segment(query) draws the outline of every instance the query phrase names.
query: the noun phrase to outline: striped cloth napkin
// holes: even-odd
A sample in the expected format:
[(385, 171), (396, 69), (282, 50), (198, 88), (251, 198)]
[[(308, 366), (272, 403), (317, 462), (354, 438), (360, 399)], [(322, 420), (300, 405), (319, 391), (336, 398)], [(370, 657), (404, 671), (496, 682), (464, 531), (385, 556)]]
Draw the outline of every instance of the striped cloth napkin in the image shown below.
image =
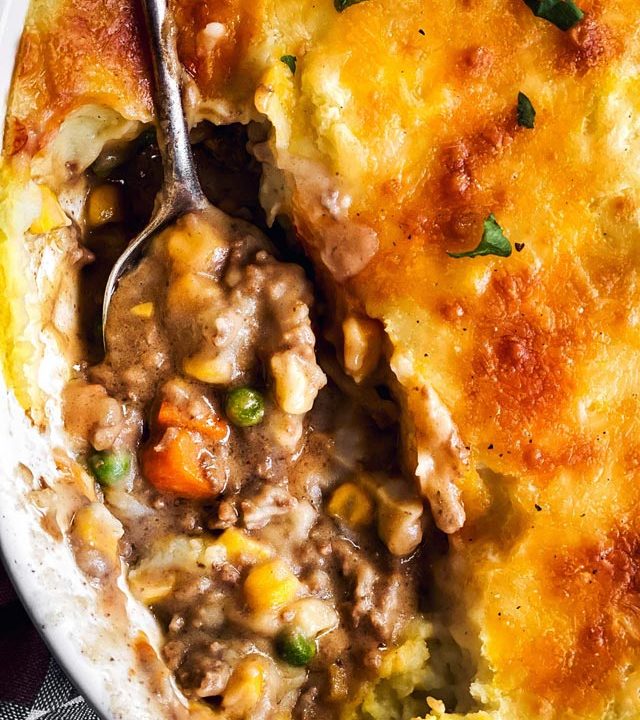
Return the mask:
[(0, 720), (99, 720), (97, 715), (87, 704), (52, 658), (17, 597), (9, 579), (0, 564)]

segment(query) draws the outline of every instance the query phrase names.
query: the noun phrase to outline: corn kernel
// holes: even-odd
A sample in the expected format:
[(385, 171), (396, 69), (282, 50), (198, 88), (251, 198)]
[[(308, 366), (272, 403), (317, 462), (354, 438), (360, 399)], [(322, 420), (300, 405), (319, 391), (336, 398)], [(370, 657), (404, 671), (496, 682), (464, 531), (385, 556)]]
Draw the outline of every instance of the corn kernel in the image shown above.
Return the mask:
[(268, 668), (265, 659), (256, 655), (250, 655), (240, 661), (234, 670), (226, 686), (223, 697), (222, 706), (229, 717), (240, 718), (246, 716), (258, 703), (264, 693)]
[(344, 343), (344, 354), (343, 359), (346, 372), (353, 377), (356, 382), (360, 382), (376, 368), (381, 354), (382, 346), (382, 330), (379, 323), (371, 319), (353, 316), (348, 316), (342, 324)]
[(333, 493), (328, 504), (328, 510), (329, 514), (337, 518), (350, 527), (359, 527), (372, 523), (374, 512), (374, 505), (368, 493), (353, 482), (346, 482), (337, 488)]
[(113, 517), (102, 503), (94, 502), (79, 509), (74, 516), (72, 528), (72, 535), (74, 540), (80, 542), (84, 547), (96, 550), (114, 565), (118, 561), (118, 542), (123, 533), (123, 528), (119, 521)]
[(64, 213), (53, 191), (48, 187), (44, 185), (39, 185), (42, 203), (39, 217), (31, 224), (29, 229), (31, 233), (36, 234), (46, 233), (57, 228), (70, 225), (71, 221)]
[(321, 382), (317, 385), (310, 381), (309, 367), (304, 362), (297, 353), (291, 350), (286, 350), (273, 355), (270, 360), (270, 367), (275, 385), (275, 396), (277, 404), (284, 412), (296, 415), (305, 413), (311, 410), (319, 388), (323, 386), (325, 382)]
[(193, 309), (203, 309), (212, 305), (219, 300), (221, 291), (214, 281), (209, 277), (190, 272), (173, 277), (168, 289), (167, 302), (169, 308), (184, 312), (184, 308)]
[(87, 222), (90, 227), (95, 228), (109, 223), (122, 221), (124, 218), (122, 206), (120, 188), (114, 184), (106, 183), (92, 188), (89, 195), (87, 203)]
[(446, 713), (446, 707), (443, 701), (439, 699), (435, 698), (431, 696), (427, 696), (426, 700), (428, 705), (431, 710), (433, 715), (438, 716), (444, 716)]
[(144, 302), (131, 307), (130, 312), (137, 317), (148, 319), (152, 317), (154, 313), (154, 306), (153, 302)]
[(129, 573), (128, 580), (128, 584), (131, 591), (138, 600), (147, 605), (151, 605), (159, 602), (166, 598), (172, 592), (175, 581), (175, 577), (173, 573), (167, 573), (160, 577), (151, 577), (148, 572), (133, 570)]
[(214, 544), (219, 544), (225, 547), (228, 560), (232, 563), (238, 563), (242, 562), (254, 563), (269, 560), (273, 555), (273, 550), (268, 546), (260, 542), (255, 540), (242, 531), (234, 527), (230, 527), (224, 531)]
[(244, 583), (244, 594), (249, 607), (256, 612), (276, 609), (292, 601), (300, 591), (300, 582), (283, 561), (279, 560), (274, 560), (255, 567), (250, 571)]
[(172, 269), (174, 273), (181, 274), (187, 272), (205, 272), (209, 270), (217, 254), (226, 250), (226, 245), (211, 224), (195, 215), (186, 215), (162, 237), (166, 240), (167, 252), (172, 262)]
[(287, 624), (299, 629), (307, 638), (315, 638), (333, 629), (338, 625), (339, 619), (335, 610), (329, 602), (315, 597), (306, 597), (297, 600), (285, 607), (280, 615)]
[(166, 240), (166, 249), (171, 260), (178, 262), (185, 258), (189, 258), (190, 253), (193, 249), (192, 237), (187, 233), (174, 227), (167, 233)]
[(221, 356), (211, 357), (202, 353), (197, 354), (184, 360), (183, 365), (183, 369), (186, 374), (202, 382), (212, 384), (226, 384), (230, 382), (232, 378), (233, 370), (230, 360)]

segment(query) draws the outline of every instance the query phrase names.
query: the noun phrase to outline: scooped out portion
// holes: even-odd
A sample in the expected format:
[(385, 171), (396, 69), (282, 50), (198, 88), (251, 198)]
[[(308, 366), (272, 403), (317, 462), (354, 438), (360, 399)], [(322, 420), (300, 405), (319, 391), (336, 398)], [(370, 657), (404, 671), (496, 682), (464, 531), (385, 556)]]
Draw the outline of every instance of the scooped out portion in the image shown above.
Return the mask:
[[(311, 285), (300, 266), (277, 259), (274, 247), (255, 227), (212, 209), (209, 213), (187, 215), (157, 236), (141, 263), (121, 280), (112, 301), (106, 332), (107, 350), (103, 361), (85, 368), (65, 389), (64, 404), (66, 426), (111, 511), (123, 525), (124, 536), (101, 547), (95, 542), (81, 567), (98, 582), (116, 570), (118, 551), (126, 558), (130, 589), (136, 598), (152, 609), (164, 632), (163, 656), (193, 708), (234, 718), (336, 718), (376, 680), (390, 648), (398, 647), (416, 632), (424, 561), (420, 547), (426, 525), (417, 487), (397, 467), (397, 429), (390, 414), (374, 423), (369, 412), (329, 381), (317, 362)], [(99, 519), (85, 514), (76, 518), (76, 554), (81, 561), (87, 553), (83, 538), (97, 538)]]

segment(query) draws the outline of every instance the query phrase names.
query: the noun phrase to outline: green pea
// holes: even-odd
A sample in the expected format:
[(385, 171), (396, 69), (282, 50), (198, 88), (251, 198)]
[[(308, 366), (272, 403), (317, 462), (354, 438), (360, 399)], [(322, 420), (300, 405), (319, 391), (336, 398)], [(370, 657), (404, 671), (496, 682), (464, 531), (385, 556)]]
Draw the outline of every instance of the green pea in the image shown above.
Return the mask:
[(242, 387), (231, 390), (227, 396), (225, 408), (227, 416), (234, 425), (241, 427), (247, 427), (259, 424), (263, 419), (265, 411), (264, 397), (261, 393), (251, 388), (246, 387)]
[(89, 467), (95, 478), (101, 485), (108, 486), (114, 485), (128, 474), (131, 466), (131, 457), (129, 452), (123, 451), (101, 451), (95, 453), (89, 457), (88, 461)]
[(300, 631), (293, 629), (288, 629), (281, 632), (276, 639), (276, 649), (280, 657), (287, 663), (296, 667), (302, 667), (308, 664), (316, 655), (316, 642), (304, 636)]

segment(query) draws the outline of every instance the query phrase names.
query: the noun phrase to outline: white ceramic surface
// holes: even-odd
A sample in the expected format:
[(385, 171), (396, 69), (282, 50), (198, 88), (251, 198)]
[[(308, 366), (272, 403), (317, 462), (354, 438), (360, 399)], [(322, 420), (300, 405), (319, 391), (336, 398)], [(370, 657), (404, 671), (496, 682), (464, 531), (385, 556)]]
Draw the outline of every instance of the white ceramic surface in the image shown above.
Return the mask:
[(17, 50), (28, 5), (28, 0), (0, 0), (0, 120), (4, 123), (6, 108), (6, 103), (10, 87), (15, 55)]

